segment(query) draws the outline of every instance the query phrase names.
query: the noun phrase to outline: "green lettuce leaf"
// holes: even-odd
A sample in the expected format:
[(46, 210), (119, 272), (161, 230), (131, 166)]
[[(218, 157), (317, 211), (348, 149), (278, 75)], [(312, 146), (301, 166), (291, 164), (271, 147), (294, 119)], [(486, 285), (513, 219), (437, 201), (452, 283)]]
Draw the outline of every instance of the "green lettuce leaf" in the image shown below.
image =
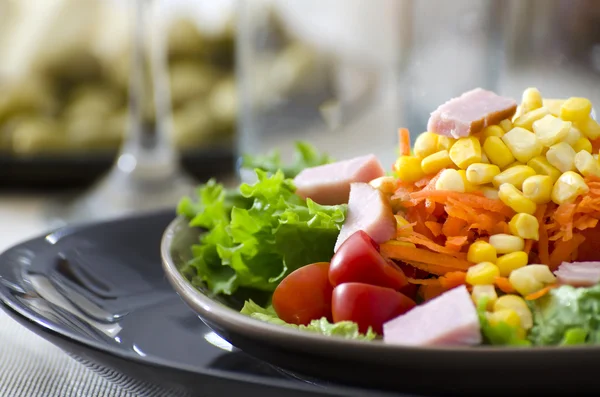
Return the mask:
[(568, 345), (585, 343), (590, 344), (600, 343), (600, 285), (587, 288), (577, 288), (569, 286), (563, 286), (553, 289), (545, 296), (535, 301), (531, 305), (534, 321), (534, 325), (529, 336), (530, 340), (537, 345), (553, 345), (564, 344)]
[(311, 321), (307, 326), (287, 323), (279, 318), (272, 307), (263, 308), (252, 301), (248, 299), (245, 303), (241, 313), (262, 321), (274, 324), (330, 336), (336, 336), (348, 339), (363, 340), (374, 340), (378, 335), (369, 328), (366, 334), (361, 334), (358, 330), (358, 326), (355, 322), (344, 321), (332, 324), (324, 317), (320, 319)]
[(242, 162), (241, 167), (247, 169), (260, 169), (269, 173), (274, 173), (279, 170), (282, 170), (286, 178), (293, 178), (305, 168), (322, 165), (332, 162), (334, 160), (326, 154), (318, 151), (311, 145), (305, 142), (299, 141), (295, 143), (295, 157), (293, 162), (289, 165), (283, 164), (279, 151), (275, 150), (266, 155), (258, 155), (254, 156), (246, 154), (242, 156)]
[(500, 322), (493, 325), (487, 320), (486, 310), (488, 298), (484, 297), (477, 302), (477, 310), (481, 328), (484, 344), (492, 345), (511, 346), (528, 346), (532, 344), (528, 341), (519, 337), (517, 328), (510, 325), (504, 322)]
[(197, 190), (198, 199), (194, 201), (188, 198), (181, 199), (177, 213), (190, 219), (191, 226), (207, 229), (200, 239), (200, 243), (192, 247), (193, 259), (185, 266), (184, 273), (194, 284), (205, 282), (214, 293), (232, 294), (241, 286), (271, 292), (285, 276), (298, 268), (311, 263), (330, 260), (333, 254), (333, 248), (346, 215), (347, 205), (327, 206), (318, 205), (309, 199), (305, 200), (296, 195), (293, 180), (286, 178), (281, 170), (272, 174), (256, 169), (257, 182), (251, 185), (243, 183), (237, 190), (227, 190), (221, 185), (211, 180)]

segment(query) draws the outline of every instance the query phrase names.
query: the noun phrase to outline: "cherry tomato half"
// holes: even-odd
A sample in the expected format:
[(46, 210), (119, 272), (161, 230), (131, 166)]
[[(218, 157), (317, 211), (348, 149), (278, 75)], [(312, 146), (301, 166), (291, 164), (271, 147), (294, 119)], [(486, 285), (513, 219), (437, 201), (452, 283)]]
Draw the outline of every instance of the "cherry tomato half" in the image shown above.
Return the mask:
[(359, 230), (348, 238), (339, 248), (332, 258), (329, 271), (329, 280), (334, 287), (341, 284), (351, 282), (357, 282), (386, 287), (396, 289), (400, 289), (408, 284), (405, 276), (401, 269), (393, 263), (386, 261), (379, 252), (379, 246), (368, 234), (361, 230)]
[(377, 333), (381, 335), (383, 332), (383, 324), (388, 321), (408, 311), (417, 305), (415, 302), (401, 293), (389, 288), (359, 283), (345, 283), (336, 287), (333, 292), (332, 302), (333, 322), (348, 321), (352, 321), (358, 324), (359, 330), (363, 333), (367, 331), (369, 326)]
[(332, 320), (331, 305), (332, 294), (333, 288), (328, 279), (329, 263), (325, 262), (319, 262), (302, 267), (296, 270), (283, 279), (274, 291), (272, 299), (273, 308), (279, 317), (285, 322), (300, 325), (305, 325), (315, 319), (319, 319), (325, 317), (330, 321)]

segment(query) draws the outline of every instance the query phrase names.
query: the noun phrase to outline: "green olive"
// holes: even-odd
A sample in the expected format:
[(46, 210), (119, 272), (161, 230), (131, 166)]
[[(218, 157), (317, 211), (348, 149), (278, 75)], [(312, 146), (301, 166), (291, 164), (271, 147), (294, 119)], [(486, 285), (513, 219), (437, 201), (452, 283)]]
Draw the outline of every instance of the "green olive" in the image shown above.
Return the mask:
[(65, 109), (64, 116), (67, 119), (74, 117), (93, 116), (97, 116), (106, 117), (115, 111), (115, 110), (124, 106), (124, 98), (116, 91), (106, 86), (98, 85), (81, 85), (71, 93), (68, 104)]
[(42, 154), (55, 154), (65, 152), (69, 147), (69, 142), (56, 121), (39, 117), (25, 118), (15, 126), (12, 132), (12, 150), (15, 155), (22, 156), (36, 156)]
[(169, 60), (201, 56), (203, 53), (205, 46), (203, 37), (194, 21), (186, 18), (182, 18), (175, 21), (169, 28), (167, 39), (167, 51)]
[(232, 133), (235, 128), (238, 112), (238, 100), (235, 82), (233, 78), (224, 78), (216, 84), (209, 97), (208, 105), (211, 113), (215, 120), (215, 127), (218, 132), (223, 133)]
[(170, 86), (172, 106), (176, 108), (191, 100), (204, 97), (208, 94), (213, 84), (216, 77), (216, 72), (211, 68), (207, 66), (203, 66), (191, 61), (179, 62), (172, 65), (169, 72), (170, 76)]
[(13, 83), (7, 86), (3, 87), (0, 97), (0, 123), (3, 123), (20, 114), (28, 114), (32, 113), (41, 114), (50, 114), (56, 111), (58, 104), (54, 97), (51, 85), (46, 79), (31, 77)]
[(200, 99), (187, 103), (186, 106), (174, 112), (173, 117), (173, 142), (176, 147), (183, 150), (195, 147), (204, 146), (211, 143), (215, 139), (214, 132), (214, 121), (211, 115), (205, 100)]

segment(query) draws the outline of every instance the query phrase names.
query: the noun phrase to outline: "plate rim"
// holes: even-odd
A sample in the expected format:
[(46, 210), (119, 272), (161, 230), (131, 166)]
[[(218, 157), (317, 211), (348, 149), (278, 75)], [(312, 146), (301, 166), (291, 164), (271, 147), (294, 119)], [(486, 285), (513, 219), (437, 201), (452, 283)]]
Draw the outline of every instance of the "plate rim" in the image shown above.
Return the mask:
[[(142, 365), (187, 372), (193, 374), (199, 374), (234, 381), (268, 385), (284, 389), (303, 389), (306, 385), (291, 385), (283, 379), (263, 377), (257, 377), (242, 373), (233, 373), (222, 370), (210, 368), (202, 368), (174, 361), (151, 355), (147, 356), (140, 356), (107, 344), (102, 344), (90, 339), (83, 338), (79, 334), (72, 332), (70, 328), (61, 327), (29, 309), (12, 299), (6, 285), (0, 282), (0, 310), (4, 311), (8, 316), (17, 315), (28, 321), (42, 333), (51, 333), (55, 336), (66, 339), (91, 349)], [(154, 216), (163, 216), (175, 212), (171, 210), (158, 210), (148, 213), (143, 213), (122, 218), (78, 225), (67, 226), (49, 231), (11, 246), (0, 253), (0, 260), (9, 252), (27, 246), (35, 241), (43, 240), (49, 235), (58, 231), (70, 229), (78, 232), (103, 225), (123, 223)], [(53, 342), (47, 339), (41, 334), (33, 332), (56, 346)], [(10, 315), (6, 310), (11, 310)], [(202, 321), (199, 317), (197, 321)]]
[(430, 355), (443, 355), (452, 356), (458, 354), (468, 358), (475, 359), (491, 354), (530, 357), (534, 355), (551, 355), (556, 356), (578, 354), (600, 354), (600, 345), (519, 347), (511, 346), (430, 346), (424, 347), (406, 346), (367, 341), (338, 338), (299, 330), (265, 322), (247, 316), (211, 298), (194, 287), (179, 271), (171, 253), (172, 244), (177, 233), (184, 229), (192, 229), (186, 218), (180, 215), (172, 220), (165, 230), (161, 242), (161, 253), (163, 269), (168, 280), (180, 296), (200, 317), (232, 331), (272, 344), (277, 341), (285, 344), (277, 343), (280, 347), (292, 346), (296, 349), (306, 350), (307, 343), (311, 343), (310, 349), (335, 349), (346, 357), (351, 349), (351, 356), (361, 356), (365, 353), (372, 354), (386, 354), (404, 355), (423, 354), (425, 359)]

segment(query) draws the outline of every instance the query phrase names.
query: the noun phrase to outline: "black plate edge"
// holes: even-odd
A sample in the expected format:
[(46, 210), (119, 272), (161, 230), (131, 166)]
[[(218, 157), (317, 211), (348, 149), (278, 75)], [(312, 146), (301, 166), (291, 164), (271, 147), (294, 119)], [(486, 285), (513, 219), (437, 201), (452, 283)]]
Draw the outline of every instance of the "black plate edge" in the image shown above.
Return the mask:
[[(215, 369), (202, 369), (155, 357), (148, 358), (132, 354), (127, 354), (118, 349), (85, 339), (67, 329), (63, 329), (54, 323), (46, 322), (35, 313), (15, 303), (10, 299), (6, 286), (0, 283), (0, 308), (16, 321), (38, 335), (56, 345), (55, 341), (59, 340), (64, 344), (78, 344), (99, 354), (105, 355), (132, 362), (137, 365), (146, 366), (166, 372), (181, 371), (190, 375), (201, 375), (227, 382), (236, 382), (244, 387), (273, 388), (274, 393), (281, 393), (284, 389), (287, 395), (310, 396), (361, 396), (365, 393), (374, 396), (390, 397), (390, 393), (384, 393), (340, 385), (324, 387), (299, 383), (291, 385), (290, 381), (257, 377), (241, 374), (234, 374)], [(174, 215), (174, 211), (168, 210), (161, 210), (97, 223), (89, 223), (52, 230), (12, 246), (0, 253), (0, 261), (4, 254), (14, 249), (25, 247), (32, 241), (42, 239), (58, 230), (71, 229), (78, 231), (103, 225), (116, 224), (126, 222), (132, 222), (137, 219), (145, 217)], [(26, 326), (14, 316), (27, 322), (31, 327)], [(43, 335), (35, 331), (41, 331)], [(46, 339), (47, 335), (52, 339)], [(197, 321), (202, 321), (199, 317)], [(273, 394), (277, 396), (281, 394)]]

